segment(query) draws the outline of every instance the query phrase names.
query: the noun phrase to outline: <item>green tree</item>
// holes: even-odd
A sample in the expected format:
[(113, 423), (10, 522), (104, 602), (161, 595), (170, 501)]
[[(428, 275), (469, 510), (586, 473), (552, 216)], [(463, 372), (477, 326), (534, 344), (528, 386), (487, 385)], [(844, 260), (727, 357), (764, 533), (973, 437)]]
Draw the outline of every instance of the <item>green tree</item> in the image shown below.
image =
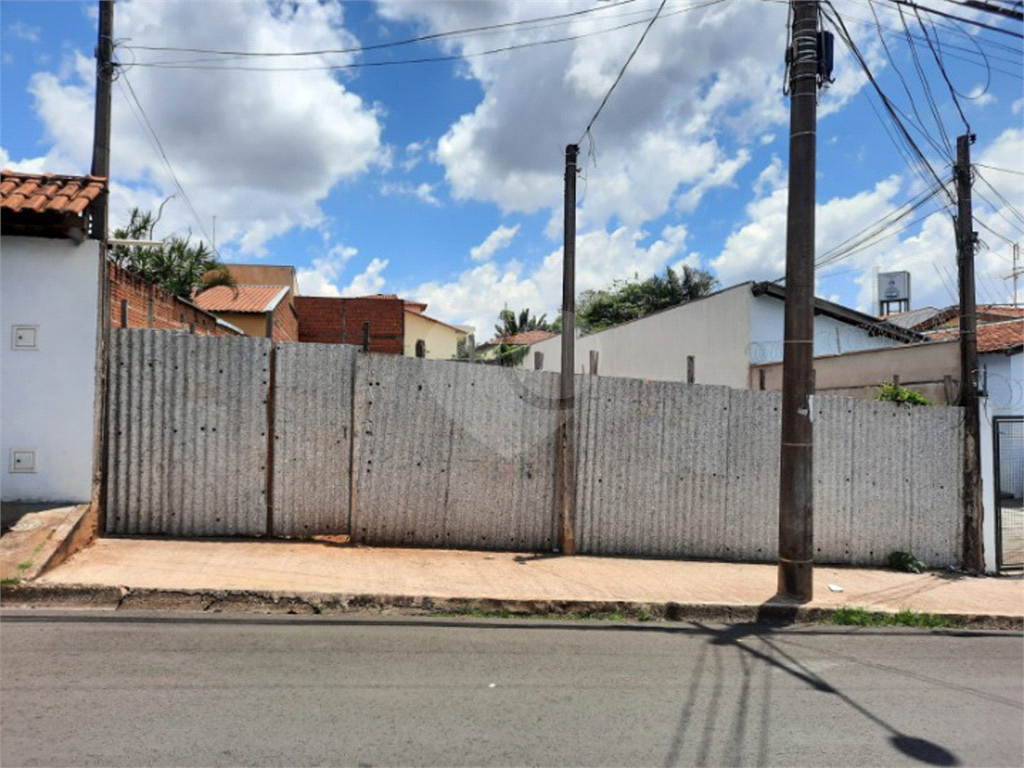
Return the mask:
[(710, 294), (718, 285), (717, 279), (708, 272), (684, 265), (680, 273), (668, 266), (664, 276), (657, 274), (642, 281), (636, 276), (630, 280), (616, 280), (608, 288), (583, 292), (577, 303), (576, 322), (582, 333), (594, 333)]
[[(114, 246), (109, 253), (110, 259), (131, 274), (172, 294), (187, 299), (200, 292), (216, 285), (232, 285), (232, 279), (226, 267), (203, 242), (192, 243), (190, 238), (171, 237), (160, 247), (130, 246)], [(133, 208), (127, 225), (114, 230), (112, 238), (126, 240), (151, 240), (159, 216)]]

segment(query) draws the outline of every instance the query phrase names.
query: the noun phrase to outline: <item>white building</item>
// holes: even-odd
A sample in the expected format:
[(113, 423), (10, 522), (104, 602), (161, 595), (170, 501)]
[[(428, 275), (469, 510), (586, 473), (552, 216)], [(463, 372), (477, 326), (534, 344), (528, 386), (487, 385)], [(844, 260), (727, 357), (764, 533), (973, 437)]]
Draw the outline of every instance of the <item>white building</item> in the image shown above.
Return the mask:
[[(575, 352), (576, 370), (589, 372), (590, 351), (598, 352), (599, 375), (723, 385), (747, 389), (752, 365), (781, 361), (783, 350), (785, 289), (777, 284), (746, 282), (690, 302), (577, 339)], [(815, 355), (826, 355), (898, 345), (921, 340), (920, 335), (835, 303), (815, 299)], [(543, 370), (560, 371), (560, 336), (533, 345), (524, 365), (533, 367), (535, 351), (543, 353)]]
[(90, 498), (92, 472), (97, 321), (100, 281), (100, 250), (98, 241), (86, 239), (90, 204), (102, 193), (104, 184), (99, 178), (23, 174), (4, 171), (0, 183), (0, 314), (4, 336), (0, 370), (2, 393), (2, 423), (0, 445), (3, 467), (0, 497), (3, 501), (47, 502), (83, 502)]

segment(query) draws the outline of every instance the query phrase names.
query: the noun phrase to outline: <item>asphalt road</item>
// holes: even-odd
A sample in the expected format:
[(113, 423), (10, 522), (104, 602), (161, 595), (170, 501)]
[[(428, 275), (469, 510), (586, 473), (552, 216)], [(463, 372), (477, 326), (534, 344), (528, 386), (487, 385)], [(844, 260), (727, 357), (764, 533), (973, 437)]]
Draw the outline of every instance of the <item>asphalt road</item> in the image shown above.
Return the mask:
[(327, 617), (262, 617), (188, 614), (0, 612), (0, 765), (29, 765), (666, 765), (1023, 765), (1024, 761), (1024, 644), (1019, 634), (858, 630), (816, 627), (778, 630), (718, 626), (362, 619)]

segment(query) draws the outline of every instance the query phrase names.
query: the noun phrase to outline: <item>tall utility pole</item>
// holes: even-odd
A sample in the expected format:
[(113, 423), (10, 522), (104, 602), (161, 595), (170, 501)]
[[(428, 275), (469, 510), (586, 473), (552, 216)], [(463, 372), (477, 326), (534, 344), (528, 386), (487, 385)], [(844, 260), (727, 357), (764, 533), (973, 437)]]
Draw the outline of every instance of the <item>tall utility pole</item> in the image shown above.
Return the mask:
[[(110, 170), (111, 114), (112, 84), (114, 75), (113, 52), (113, 0), (99, 0), (99, 16), (98, 39), (96, 50), (97, 67), (96, 72), (96, 92), (94, 122), (94, 136), (91, 175), (108, 179)], [(108, 220), (108, 194), (105, 190), (95, 203), (92, 212), (92, 237), (105, 242)]]
[(565, 165), (562, 319), (558, 449), (559, 455), (558, 536), (560, 553), (570, 555), (575, 554), (575, 534), (574, 529), (576, 501), (575, 472), (574, 397), (575, 293), (576, 192), (578, 144), (570, 144), (566, 146)]
[(778, 593), (801, 600), (810, 601), (813, 591), (813, 400), (814, 273), (816, 139), (816, 110), (818, 79), (818, 0), (792, 0), (791, 46), (786, 56), (789, 66), (791, 102), (788, 213), (786, 241), (786, 278), (780, 467)]
[(98, 29), (93, 153), (91, 175), (105, 178), (105, 189), (93, 203), (91, 209), (91, 238), (99, 241), (98, 254), (98, 288), (93, 460), (93, 479), (91, 491), (92, 509), (98, 513), (100, 528), (104, 526), (107, 464), (106, 450), (107, 418), (108, 357), (110, 325), (109, 286), (106, 255), (108, 232), (112, 84), (114, 75), (113, 52), (113, 0), (100, 0)]
[(960, 352), (960, 404), (964, 411), (963, 509), (964, 523), (963, 550), (963, 568), (979, 571), (984, 571), (980, 462), (980, 424), (978, 382), (978, 361), (974, 258), (977, 236), (973, 229), (972, 194), (972, 175), (970, 163), (970, 146), (975, 140), (973, 133), (957, 137), (957, 160), (954, 170), (958, 208), (956, 222), (956, 237), (960, 304), (959, 308)]

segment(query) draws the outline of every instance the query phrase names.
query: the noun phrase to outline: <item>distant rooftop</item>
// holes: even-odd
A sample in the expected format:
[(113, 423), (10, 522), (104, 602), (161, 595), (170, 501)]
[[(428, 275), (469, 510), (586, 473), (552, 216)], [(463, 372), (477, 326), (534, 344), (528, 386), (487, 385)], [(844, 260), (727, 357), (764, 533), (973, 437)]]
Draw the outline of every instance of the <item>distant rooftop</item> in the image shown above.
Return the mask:
[(265, 313), (273, 310), (289, 289), (274, 285), (236, 285), (232, 286), (216, 286), (197, 295), (193, 300), (200, 308), (210, 312)]

